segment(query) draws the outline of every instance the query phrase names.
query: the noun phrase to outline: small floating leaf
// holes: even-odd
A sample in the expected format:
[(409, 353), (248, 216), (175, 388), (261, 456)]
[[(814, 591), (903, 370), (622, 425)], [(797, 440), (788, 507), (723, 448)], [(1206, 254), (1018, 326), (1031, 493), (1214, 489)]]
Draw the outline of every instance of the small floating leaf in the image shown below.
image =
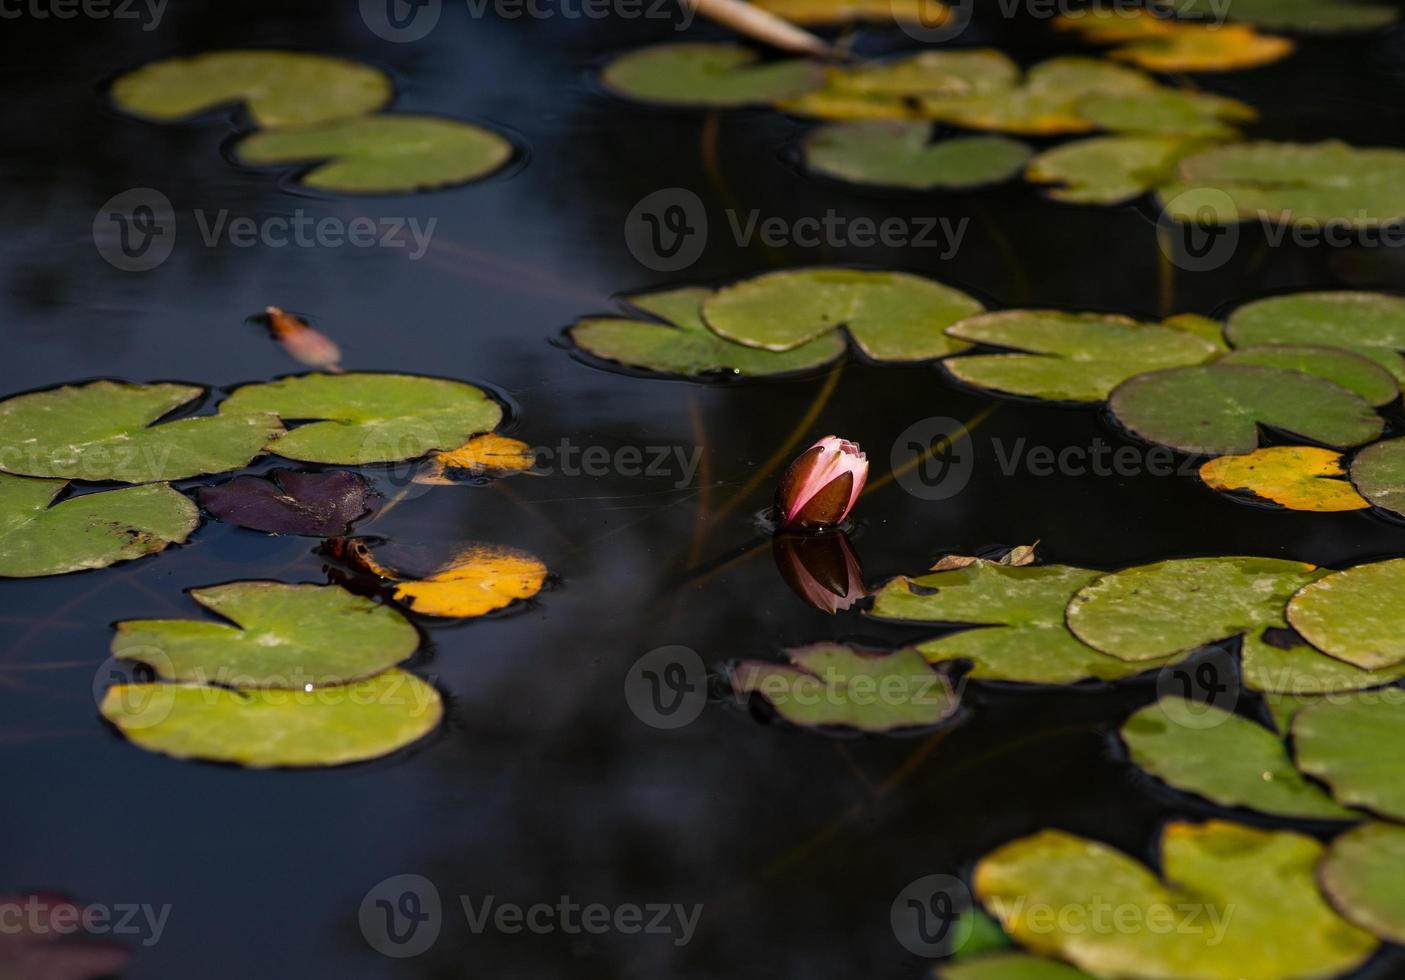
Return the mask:
[(1067, 605), (1067, 622), (1074, 635), (1096, 649), (1129, 661), (1153, 660), (1185, 652), (1253, 630), (1269, 627), (1286, 628), (1285, 607), (1296, 590), (1324, 574), (1311, 565), (1278, 559), (1246, 557), (1172, 559), (1108, 574), (1081, 589)]
[(824, 86), (778, 103), (778, 107), (794, 114), (834, 120), (917, 119), (924, 117), (918, 100), (926, 95), (971, 96), (1008, 90), (1019, 82), (1019, 68), (1003, 52), (987, 49), (961, 51), (929, 51), (889, 61), (866, 63), (851, 67), (832, 67), (826, 70)]
[(626, 299), (631, 306), (657, 317), (665, 323), (613, 318), (587, 318), (570, 328), (569, 336), (580, 348), (596, 356), (631, 366), (672, 374), (699, 376), (715, 373), (731, 373), (746, 376), (769, 376), (810, 370), (832, 362), (845, 353), (844, 337), (832, 332), (784, 352), (763, 350), (726, 340), (706, 328), (700, 316), (699, 305), (713, 293), (707, 289), (685, 288), (659, 293), (637, 295)]
[(1085, 645), (1068, 632), (1063, 614), (1069, 601), (1078, 590), (1101, 575), (1097, 571), (1057, 565), (1014, 566), (976, 559), (968, 564), (913, 578), (899, 577), (887, 583), (878, 594), (871, 615), (884, 619), (925, 623), (970, 624), (979, 627), (921, 642), (914, 648), (932, 663), (966, 659), (974, 664), (968, 676), (974, 679), (1046, 684), (1070, 684), (1092, 678), (1109, 681), (1135, 675), (1156, 665), (1145, 663), (1130, 664)]
[(1144, 707), (1129, 717), (1119, 731), (1134, 763), (1177, 790), (1198, 795), (1223, 806), (1241, 806), (1276, 816), (1315, 820), (1356, 820), (1359, 815), (1333, 802), (1327, 794), (1296, 771), (1281, 740), (1261, 726), (1212, 704), (1196, 704), (1193, 709), (1208, 718), (1204, 728), (1191, 728), (1172, 722), (1168, 714), (1189, 709), (1185, 702), (1168, 710), (1159, 703)]
[(1294, 718), (1292, 732), (1299, 770), (1324, 782), (1339, 802), (1364, 808), (1396, 820), (1405, 820), (1405, 758), (1395, 749), (1405, 738), (1405, 697), (1385, 697), (1374, 691), (1339, 695), (1304, 707)]
[(288, 421), (305, 422), (270, 442), (267, 449), (287, 458), (319, 463), (350, 465), (413, 459), (435, 449), (454, 449), (476, 433), (491, 431), (503, 417), (499, 405), (482, 390), (466, 383), (435, 378), (396, 374), (352, 373), (335, 375), (313, 374), (240, 387), (220, 405), (220, 418), (241, 418), (246, 413), (273, 413)]
[(1110, 396), (1110, 409), (1118, 421), (1138, 437), (1188, 453), (1212, 455), (1246, 455), (1259, 446), (1260, 426), (1269, 426), (1331, 447), (1342, 448), (1368, 443), (1380, 435), (1385, 423), (1359, 395), (1332, 382), (1299, 372), (1256, 366), (1217, 363), (1155, 372), (1132, 378), (1118, 387)]
[(113, 84), (112, 97), (119, 107), (130, 113), (162, 121), (177, 121), (222, 105), (243, 103), (260, 128), (305, 125), (372, 112), (389, 102), (393, 94), (390, 78), (371, 66), (344, 59), (317, 54), (261, 50), (230, 50), (153, 62), (120, 76)]
[(939, 964), (934, 974), (935, 980), (1091, 980), (1090, 975), (1059, 961), (1016, 952), (986, 954), (968, 959), (964, 957), (955, 962)]
[(1302, 292), (1267, 298), (1238, 307), (1227, 321), (1226, 333), (1234, 347), (1248, 347), (1271, 344), (1322, 345), (1353, 351), (1374, 360), (1393, 374), (1398, 381), (1405, 381), (1405, 361), (1399, 352), (1405, 350), (1405, 299), (1382, 293), (1338, 291), (1334, 292)]
[[(1201, 824), (1170, 822), (1163, 833), (1161, 863), (1164, 882), (1139, 862), (1110, 846), (1052, 829), (1006, 844), (981, 860), (975, 872), (975, 891), (1013, 937), (1034, 952), (1059, 956), (1100, 977), (1251, 978), (1266, 980), (1346, 974), (1362, 963), (1378, 945), (1373, 937), (1340, 918), (1320, 895), (1312, 871), (1324, 848), (1311, 837), (1293, 832), (1260, 830), (1218, 819)], [(1108, 909), (1124, 909), (1112, 927)], [(1058, 922), (1077, 922), (1082, 928), (1059, 929)]]
[(1199, 468), (1200, 477), (1211, 488), (1224, 493), (1245, 493), (1291, 510), (1318, 512), (1339, 512), (1366, 509), (1370, 506), (1343, 477), (1345, 473), (1339, 452), (1315, 447), (1275, 446), (1255, 450), (1249, 454), (1219, 457), (1208, 461)]
[(337, 766), (381, 757), (419, 740), (437, 727), (444, 712), (439, 692), (414, 675), (395, 669), (352, 684), (313, 690), (242, 690), (182, 684), (133, 684), (110, 687), (101, 703), (101, 714), (139, 747), (178, 758), (233, 763), (252, 768)]
[[(1223, 224), (1262, 219), (1297, 225), (1344, 224), (1354, 227), (1373, 227), (1405, 218), (1405, 150), (1390, 148), (1357, 148), (1338, 141), (1304, 144), (1255, 141), (1216, 147), (1185, 157), (1178, 163), (1174, 179), (1158, 191), (1166, 213), (1178, 221), (1203, 223), (1208, 219)], [(1306, 342), (1324, 342), (1320, 337)]]
[(1331, 574), (1302, 588), (1287, 606), (1287, 616), (1293, 627), (1311, 644), (1332, 656), (1366, 670), (1377, 670), (1405, 663), (1405, 558), (1360, 565)]
[(472, 181), (485, 176), (502, 166), (512, 155), (512, 144), (494, 132), (462, 121), (437, 117), (393, 114), (368, 116), (314, 125), (252, 134), (239, 143), (235, 152), (241, 162), (254, 165), (318, 163), (298, 180), (301, 185), (324, 190), (368, 193), (424, 190)]
[(278, 419), (266, 412), (195, 417), (160, 423), (162, 418), (203, 395), (204, 388), (177, 384), (131, 384), (109, 381), (98, 381), (15, 396), (0, 402), (0, 470), (28, 476), (135, 483), (174, 480), (240, 468), (262, 451), (265, 443), (283, 431)]
[(244, 475), (215, 486), (202, 488), (197, 493), (200, 504), (211, 515), (226, 522), (269, 533), (337, 537), (349, 533), (351, 525), (371, 511), (375, 495), (361, 475), (343, 471), (316, 473), (277, 469), (262, 477)]
[(1039, 310), (1011, 310), (963, 319), (947, 329), (947, 334), (968, 342), (1015, 349), (1029, 353), (971, 355), (946, 360), (943, 365), (953, 376), (971, 385), (1016, 395), (1063, 401), (1103, 401), (1119, 383), (1133, 376), (1158, 369), (1202, 363), (1218, 353), (1214, 344), (1184, 331), (1138, 322), (1119, 316)]
[(930, 143), (931, 124), (922, 122), (868, 121), (821, 127), (807, 136), (804, 146), (806, 167), (814, 171), (852, 182), (918, 189), (961, 189), (1002, 182), (1019, 174), (1031, 155), (1026, 145), (1003, 137), (961, 137)]
[(983, 311), (982, 305), (970, 296), (928, 279), (903, 273), (830, 268), (817, 268), (768, 273), (719, 290), (703, 301), (702, 313), (708, 327), (720, 336), (748, 346), (786, 352), (844, 327), (864, 354), (877, 361), (909, 361), (936, 358), (965, 348), (968, 344), (948, 337), (943, 331), (958, 320)]
[(738, 44), (680, 43), (650, 46), (616, 58), (603, 68), (602, 78), (606, 86), (621, 95), (638, 101), (688, 106), (735, 106), (768, 102), (794, 96), (823, 84), (824, 72), (817, 62), (797, 59), (759, 63), (756, 51)]
[(1116, 204), (1133, 199), (1155, 188), (1169, 177), (1177, 161), (1196, 144), (1179, 137), (1153, 137), (1109, 136), (1085, 139), (1063, 144), (1046, 151), (1033, 159), (1026, 172), (1026, 178), (1032, 182), (1057, 185), (1047, 192), (1050, 198), (1071, 203)]
[(738, 695), (758, 693), (786, 720), (803, 727), (844, 726), (867, 732), (885, 732), (905, 728), (934, 725), (952, 715), (960, 704), (946, 677), (932, 670), (919, 653), (908, 649), (889, 654), (867, 654), (839, 644), (819, 644), (786, 651), (790, 666), (762, 661), (744, 661), (731, 670), (731, 686)]
[(1389, 371), (1368, 357), (1335, 347), (1306, 345), (1268, 344), (1243, 348), (1230, 352), (1219, 360), (1224, 364), (1243, 364), (1291, 370), (1323, 378), (1355, 392), (1373, 406), (1385, 405), (1395, 400), (1400, 394), (1399, 385)]
[(1078, 103), (1079, 113), (1099, 128), (1123, 134), (1213, 138), (1229, 138), (1238, 134), (1233, 124), (1255, 120), (1257, 114), (1250, 106), (1237, 100), (1202, 93), (1163, 89), (1155, 91), (1091, 96)]
[(1351, 478), (1356, 488), (1371, 504), (1401, 516), (1405, 516), (1405, 439), (1398, 438), (1378, 442), (1361, 450), (1354, 458), (1351, 465)]
[(396, 581), (393, 597), (418, 613), (431, 616), (462, 618), (481, 616), (537, 594), (545, 583), (548, 573), (546, 566), (536, 557), (521, 551), (494, 546), (476, 545), (460, 552), (448, 563), (423, 579)]
[(199, 522), (198, 511), (188, 498), (164, 483), (82, 495), (53, 505), (53, 500), (66, 488), (66, 481), (36, 479), (0, 474), (0, 577), (37, 577), (102, 567), (162, 551), (168, 544), (184, 542)]
[(1405, 827), (1371, 821), (1351, 829), (1332, 840), (1319, 867), (1319, 875), (1324, 893), (1340, 913), (1356, 925), (1387, 941), (1405, 945)]
[(535, 465), (535, 454), (532, 448), (522, 441), (492, 433), (487, 433), (473, 437), (457, 449), (432, 453), (412, 479), (416, 483), (434, 485), (452, 485), (462, 482), (454, 476), (503, 476), (531, 471)]
[(1053, 24), (1058, 29), (1079, 31), (1090, 43), (1119, 45), (1109, 53), (1112, 58), (1131, 62), (1149, 70), (1162, 73), (1236, 70), (1269, 64), (1291, 54), (1295, 45), (1289, 39), (1261, 34), (1246, 24), (1210, 24), (1178, 20), (1143, 9), (1093, 8), (1059, 16)]
[(264, 581), (245, 581), (191, 590), (190, 598), (229, 622), (175, 619), (119, 621), (111, 650), (115, 657), (149, 664), (162, 679), (243, 688), (299, 689), (343, 684), (382, 672), (413, 655), (419, 641), (417, 632), (397, 611), (335, 586), (297, 585)]
[(1244, 636), (1241, 657), (1241, 681), (1246, 688), (1275, 696), (1299, 697), (1374, 688), (1391, 684), (1405, 675), (1405, 664), (1381, 671), (1367, 671), (1327, 655), (1310, 646), (1294, 632), (1271, 628), (1258, 633), (1251, 632)]
[(1232, 18), (1267, 28), (1310, 33), (1328, 33), (1372, 29), (1392, 23), (1398, 17), (1398, 10), (1390, 5), (1373, 3), (1368, 0), (1230, 0), (1229, 4), (1220, 0), (1157, 0), (1164, 6), (1179, 16), (1198, 18), (1218, 23), (1226, 13)]

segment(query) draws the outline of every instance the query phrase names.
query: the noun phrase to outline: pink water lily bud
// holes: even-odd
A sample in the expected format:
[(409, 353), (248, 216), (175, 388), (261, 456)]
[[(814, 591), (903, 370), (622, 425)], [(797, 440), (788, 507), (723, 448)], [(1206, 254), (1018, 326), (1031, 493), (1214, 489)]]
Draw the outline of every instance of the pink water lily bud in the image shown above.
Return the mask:
[(782, 526), (804, 528), (822, 528), (835, 526), (844, 520), (858, 499), (867, 478), (868, 461), (857, 444), (834, 436), (827, 436), (816, 443), (792, 463), (782, 476), (776, 498), (777, 519)]
[(811, 606), (831, 614), (847, 609), (866, 595), (863, 572), (857, 556), (843, 531), (824, 534), (780, 533), (773, 538), (773, 556), (783, 579), (796, 594)]

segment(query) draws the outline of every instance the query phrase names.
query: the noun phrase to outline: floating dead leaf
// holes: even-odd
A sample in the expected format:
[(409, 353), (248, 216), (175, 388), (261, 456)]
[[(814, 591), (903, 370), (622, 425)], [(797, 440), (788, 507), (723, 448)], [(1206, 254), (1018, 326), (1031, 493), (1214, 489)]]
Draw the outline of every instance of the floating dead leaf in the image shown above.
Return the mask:
[(340, 372), (341, 351), (333, 341), (298, 317), (275, 306), (268, 306), (265, 311), (265, 321), (271, 334), (291, 357), (303, 364), (333, 372)]
[(531, 447), (519, 440), (493, 433), (477, 435), (455, 450), (432, 453), (413, 478), (414, 483), (433, 485), (451, 485), (460, 483), (463, 476), (502, 476), (531, 471), (535, 463), (535, 455)]
[(1178, 20), (1143, 9), (1095, 8), (1062, 15), (1054, 21), (1057, 29), (1077, 31), (1090, 43), (1119, 45), (1110, 52), (1110, 56), (1158, 72), (1226, 71), (1261, 66), (1281, 59), (1293, 51), (1294, 43), (1286, 38), (1261, 34), (1248, 24), (1225, 24)]
[(1337, 512), (1367, 509), (1371, 506), (1345, 478), (1341, 454), (1327, 449), (1303, 446), (1276, 446), (1258, 449), (1248, 454), (1218, 457), (1203, 464), (1199, 472), (1202, 479), (1211, 488), (1224, 493), (1247, 493), (1291, 510), (1318, 512)]
[(530, 598), (539, 592), (545, 583), (549, 571), (541, 561), (528, 553), (494, 545), (476, 544), (466, 547), (432, 573), (421, 578), (412, 578), (377, 560), (363, 540), (343, 540), (331, 544), (330, 552), (339, 559), (393, 583), (393, 597), (415, 612), (436, 617), (457, 618), (478, 617), (505, 607), (517, 600)]
[(1037, 540), (1029, 545), (1015, 547), (999, 559), (987, 560), (975, 556), (955, 555), (946, 555), (929, 568), (931, 572), (941, 572), (965, 568), (983, 561), (989, 561), (1001, 566), (1016, 567), (1031, 565), (1035, 558), (1035, 550), (1039, 542)]

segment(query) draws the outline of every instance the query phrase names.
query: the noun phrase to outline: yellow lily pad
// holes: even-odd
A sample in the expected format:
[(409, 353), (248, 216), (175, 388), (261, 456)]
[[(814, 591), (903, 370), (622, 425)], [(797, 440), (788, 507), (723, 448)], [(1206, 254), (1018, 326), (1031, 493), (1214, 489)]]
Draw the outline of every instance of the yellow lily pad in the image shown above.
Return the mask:
[(475, 545), (462, 551), (443, 567), (423, 579), (398, 581), (394, 587), (393, 596), (415, 612), (438, 617), (464, 618), (481, 616), (537, 594), (545, 583), (548, 573), (546, 566), (537, 558), (527, 553), (497, 546)]
[(1291, 510), (1318, 512), (1337, 512), (1367, 509), (1371, 506), (1346, 479), (1341, 454), (1328, 449), (1303, 446), (1276, 446), (1258, 449), (1248, 454), (1218, 457), (1202, 464), (1199, 475), (1211, 488), (1224, 493), (1247, 493)]
[(1141, 9), (1096, 8), (1063, 15), (1055, 21), (1055, 28), (1079, 32), (1090, 43), (1120, 45), (1109, 52), (1110, 56), (1156, 72), (1188, 72), (1227, 71), (1255, 67), (1275, 62), (1293, 52), (1294, 43), (1287, 38), (1261, 34), (1248, 24), (1218, 24), (1177, 20)]
[(432, 453), (418, 473), (412, 478), (415, 483), (431, 485), (452, 485), (461, 481), (449, 474), (459, 473), (471, 476), (489, 475), (502, 476), (531, 471), (535, 463), (535, 455), (531, 447), (519, 440), (493, 433), (486, 433), (475, 436), (457, 449)]

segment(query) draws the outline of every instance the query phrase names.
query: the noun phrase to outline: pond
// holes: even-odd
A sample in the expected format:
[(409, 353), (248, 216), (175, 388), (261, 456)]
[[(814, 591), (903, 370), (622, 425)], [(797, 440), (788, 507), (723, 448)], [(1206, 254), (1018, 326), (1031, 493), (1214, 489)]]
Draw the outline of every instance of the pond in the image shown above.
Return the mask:
[[(956, 381), (937, 364), (847, 361), (776, 379), (681, 380), (608, 364), (574, 347), (564, 331), (582, 317), (621, 316), (621, 298), (677, 286), (715, 288), (778, 270), (827, 265), (914, 273), (962, 291), (989, 308), (1112, 312), (1152, 323), (1181, 312), (1221, 319), (1251, 299), (1303, 290), (1399, 290), (1405, 257), (1362, 234), (1341, 245), (1271, 240), (1252, 222), (1220, 266), (1181, 269), (1158, 246), (1158, 205), (1149, 194), (1113, 207), (1057, 203), (1023, 180), (968, 190), (905, 191), (820, 177), (802, 165), (801, 140), (814, 123), (764, 106), (714, 110), (641, 104), (609, 91), (598, 76), (609, 59), (653, 43), (735, 40), (722, 26), (657, 17), (507, 16), (448, 1), (423, 38), (386, 40), (353, 4), (248, 3), (181, 2), (153, 17), (45, 16), (47, 5), (25, 7), (0, 32), (6, 115), (2, 395), (102, 379), (204, 385), (213, 394), (302, 372), (257, 318), (269, 305), (291, 311), (337, 343), (345, 370), (444, 377), (480, 386), (505, 407), (500, 432), (537, 449), (538, 473), (440, 487), (411, 482), (403, 465), (364, 470), (394, 504), (355, 530), (425, 568), (472, 541), (535, 554), (552, 574), (539, 594), (484, 617), (410, 616), (421, 637), (407, 668), (440, 692), (445, 717), (425, 739), (376, 760), (332, 768), (242, 768), (142, 751), (98, 713), (107, 686), (135, 673), (108, 658), (116, 621), (202, 616), (188, 590), (244, 579), (319, 584), (357, 579), (315, 536), (271, 535), (207, 517), (186, 543), (105, 569), (0, 582), (0, 734), (6, 794), (0, 895), (55, 891), (132, 918), (132, 932), (88, 931), (130, 947), (124, 976), (555, 977), (921, 977), (934, 965), (893, 927), (906, 888), (934, 874), (969, 884), (978, 860), (1003, 844), (1051, 828), (1108, 844), (1155, 868), (1164, 825), (1217, 818), (1331, 841), (1341, 823), (1280, 819), (1178, 791), (1142, 772), (1116, 735), (1126, 718), (1169, 692), (1163, 671), (1119, 682), (1048, 686), (958, 680), (961, 710), (938, 724), (888, 734), (818, 731), (787, 723), (761, 699), (728, 696), (728, 666), (824, 641), (890, 651), (933, 635), (931, 628), (807, 605), (778, 570), (768, 513), (781, 467), (830, 432), (866, 449), (870, 488), (849, 517), (848, 537), (869, 586), (925, 571), (944, 554), (994, 556), (1036, 541), (1039, 562), (1108, 571), (1175, 558), (1247, 554), (1337, 569), (1405, 555), (1405, 526), (1379, 510), (1316, 514), (1248, 503), (1207, 488), (1184, 453), (1157, 454), (1096, 402), (1077, 406), (1003, 397)], [(114, 78), (157, 59), (245, 47), (339, 55), (390, 74), (397, 111), (457, 118), (506, 136), (513, 156), (481, 180), (418, 194), (348, 194), (302, 187), (288, 171), (241, 162), (235, 145), (248, 117), (217, 110), (175, 126), (131, 117), (108, 96)], [(1405, 27), (1361, 33), (1301, 37), (1292, 56), (1253, 70), (1190, 76), (1196, 86), (1255, 106), (1254, 139), (1405, 145)], [(174, 214), (169, 256), (149, 270), (120, 269), (95, 243), (94, 225), (117, 194), (142, 187), (164, 194)], [(1091, 49), (1022, 7), (1013, 18), (989, 4), (949, 47), (999, 49), (1021, 66)], [(625, 228), (641, 200), (692, 192), (707, 222), (691, 262), (671, 269)], [(709, 672), (697, 717), (677, 726), (647, 707), (640, 658), (681, 646)], [(368, 241), (268, 239), (269, 219), (375, 226)], [(381, 913), (413, 925), (433, 892), (437, 938), (415, 957), (373, 925)], [(944, 464), (888, 474), (960, 421), (970, 430)], [(909, 51), (916, 42), (892, 28), (867, 27), (854, 40), (865, 58)], [(481, 909), (545, 904), (539, 927), (481, 925)], [(1382, 943), (1352, 976), (1387, 977), (1405, 970), (1398, 947)], [(892, 218), (925, 240), (871, 244), (854, 230)], [(585, 906), (607, 908), (609, 928), (571, 928)], [(1387, 437), (1402, 432), (1399, 400), (1381, 410)], [(768, 243), (744, 229), (771, 219), (786, 232)], [(1238, 712), (1264, 722), (1259, 695), (1243, 691)], [(617, 914), (635, 905), (661, 928), (633, 927)], [(828, 216), (830, 230), (811, 240), (792, 231)], [(298, 465), (263, 454), (247, 472)], [(219, 482), (214, 475), (175, 481), (182, 491)], [(693, 663), (675, 651), (650, 664)]]

